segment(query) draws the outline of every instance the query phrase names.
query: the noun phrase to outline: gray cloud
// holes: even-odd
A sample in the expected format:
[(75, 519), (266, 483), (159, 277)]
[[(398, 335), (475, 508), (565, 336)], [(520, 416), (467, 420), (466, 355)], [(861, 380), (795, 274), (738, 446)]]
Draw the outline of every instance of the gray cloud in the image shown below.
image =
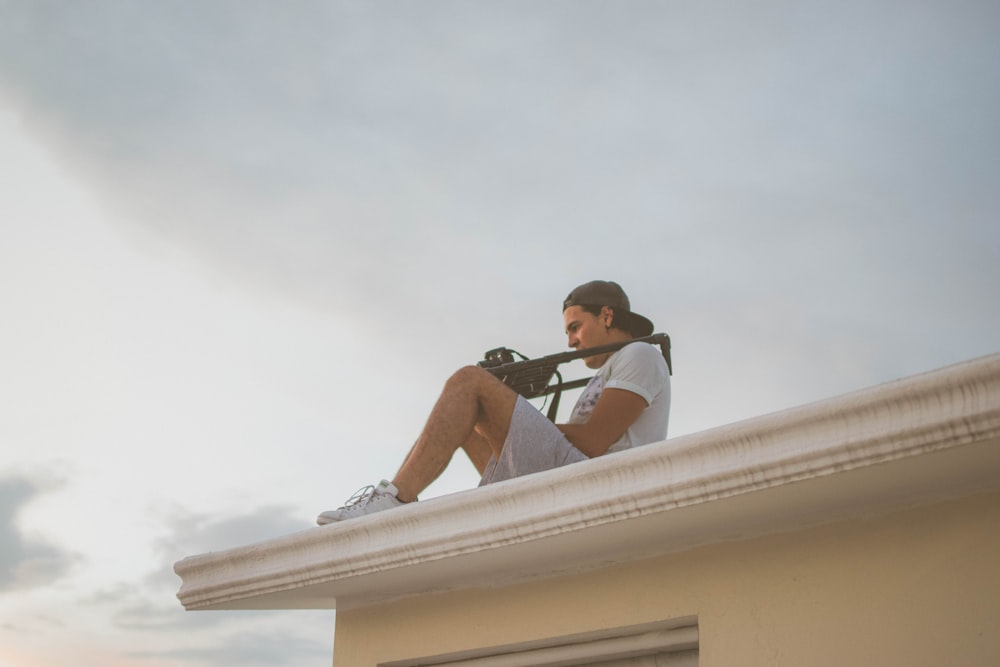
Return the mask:
[[(445, 368), (486, 348), (505, 343), (547, 354), (560, 342), (557, 303), (571, 285), (597, 276), (619, 279), (678, 342), (700, 357), (754, 358), (777, 348), (772, 336), (794, 331), (802, 355), (861, 343), (884, 379), (994, 350), (989, 334), (1000, 322), (999, 136), (992, 120), (1000, 114), (996, 4), (980, 0), (918, 3), (901, 16), (896, 2), (849, 2), (738, 4), (627, 2), (361, 4), (342, 2), (271, 10), (266, 4), (158, 5), (140, 8), (111, 1), (69, 7), (43, 2), (12, 2), (0, 32), (0, 91), (22, 111), (29, 127), (118, 211), (120, 230), (137, 244), (165, 243), (201, 258), (205, 267), (251, 287), (318, 306), (369, 332), (371, 342), (415, 363), (435, 356)], [(801, 394), (800, 364), (779, 357), (769, 371), (787, 377), (790, 395)], [(835, 378), (843, 371), (831, 362), (821, 375)], [(717, 350), (693, 349), (711, 339)], [(701, 373), (725, 373), (719, 363)]]
[(184, 664), (204, 664), (216, 666), (233, 665), (262, 665), (271, 666), (292, 665), (296, 667), (309, 664), (322, 665), (329, 664), (332, 653), (331, 642), (318, 639), (306, 639), (268, 632), (239, 633), (217, 640), (215, 646), (194, 648), (180, 648), (158, 651), (135, 651), (127, 653), (128, 658), (143, 658), (170, 659), (180, 661)]
[[(98, 170), (84, 170), (148, 226), (242, 272), (331, 303), (346, 298), (335, 279), (357, 275), (380, 300), (421, 288), (382, 277), (386, 272), (440, 273), (436, 289), (418, 293), (434, 307), (435, 294), (455, 295), (441, 280), (449, 272), (484, 288), (483, 263), (494, 280), (505, 262), (542, 262), (595, 247), (610, 248), (621, 229), (608, 220), (626, 220), (656, 247), (697, 240), (753, 229), (793, 255), (800, 249), (777, 240), (804, 223), (831, 230), (884, 214), (913, 232), (965, 201), (995, 211), (996, 138), (985, 110), (998, 108), (996, 86), (984, 85), (998, 55), (985, 26), (996, 11), (987, 3), (923, 4), (901, 20), (892, 4), (840, 3), (802, 8), (781, 3), (737, 11), (717, 3), (683, 11), (660, 3), (629, 3), (628, 11), (598, 3), (493, 6), (482, 3), (424, 3), (418, 8), (331, 3), (304, 13), (225, 3), (188, 8), (108, 2), (55, 11), (33, 2), (6, 29), (5, 78), (54, 137), (62, 127), (66, 148)], [(985, 241), (982, 214), (949, 222)], [(723, 260), (739, 259), (745, 245), (713, 244)]]
[(159, 519), (167, 533), (153, 544), (159, 557), (160, 565), (148, 580), (149, 584), (171, 587), (176, 591), (179, 580), (173, 572), (173, 563), (187, 556), (241, 546), (311, 528), (308, 518), (287, 507), (271, 506), (255, 508), (243, 515), (216, 516), (195, 512), (176, 506), (153, 511)]
[(47, 586), (54, 581), (67, 574), (77, 559), (74, 554), (26, 536), (16, 523), (18, 511), (40, 493), (40, 487), (33, 481), (20, 477), (0, 477), (0, 592), (5, 592)]
[(254, 508), (245, 514), (221, 516), (192, 512), (179, 506), (150, 509), (150, 520), (162, 525), (163, 535), (152, 543), (153, 555), (150, 572), (138, 581), (106, 587), (82, 600), (86, 605), (99, 605), (112, 608), (116, 624), (123, 628), (151, 630), (198, 626), (212, 623), (228, 617), (224, 614), (193, 614), (185, 612), (174, 597), (181, 582), (173, 571), (173, 564), (185, 557), (244, 545), (310, 528), (309, 522), (289, 508), (273, 506)]
[(328, 663), (331, 652), (334, 611), (260, 611), (186, 612), (175, 600), (168, 602), (166, 596), (154, 598), (153, 593), (162, 591), (157, 581), (146, 581), (137, 586), (123, 586), (106, 590), (83, 601), (89, 609), (104, 609), (113, 625), (133, 639), (141, 638), (146, 649), (122, 651), (123, 655), (132, 658), (168, 659), (182, 665), (238, 665), (242, 664), (295, 665)]
[(171, 659), (178, 664), (236, 665), (241, 664), (281, 665), (322, 664), (329, 661), (332, 645), (333, 611), (280, 611), (186, 612), (175, 598), (180, 581), (172, 571), (172, 564), (183, 557), (234, 546), (239, 546), (303, 529), (309, 526), (285, 507), (257, 508), (243, 515), (221, 516), (193, 513), (177, 506), (153, 512), (167, 533), (155, 543), (154, 571), (139, 581), (108, 587), (80, 601), (89, 609), (103, 609), (114, 626), (134, 637), (145, 637), (150, 649), (123, 652), (129, 658)]

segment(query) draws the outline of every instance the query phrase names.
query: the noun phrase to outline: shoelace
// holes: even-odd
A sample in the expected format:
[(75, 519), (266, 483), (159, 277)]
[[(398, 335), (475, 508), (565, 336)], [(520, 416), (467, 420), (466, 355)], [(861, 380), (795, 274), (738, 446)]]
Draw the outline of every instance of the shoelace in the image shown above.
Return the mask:
[(360, 506), (366, 504), (374, 495), (376, 487), (373, 485), (368, 485), (355, 492), (344, 504), (343, 509), (351, 508), (357, 505)]

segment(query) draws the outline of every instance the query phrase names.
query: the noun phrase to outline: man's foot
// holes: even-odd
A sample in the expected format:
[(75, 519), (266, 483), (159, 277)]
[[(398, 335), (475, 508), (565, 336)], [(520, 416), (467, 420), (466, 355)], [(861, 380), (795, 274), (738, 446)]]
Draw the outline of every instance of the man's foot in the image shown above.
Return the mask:
[(322, 525), (358, 517), (401, 506), (405, 504), (397, 498), (398, 490), (393, 484), (383, 479), (376, 487), (370, 485), (359, 490), (339, 509), (322, 512), (317, 518), (317, 524)]

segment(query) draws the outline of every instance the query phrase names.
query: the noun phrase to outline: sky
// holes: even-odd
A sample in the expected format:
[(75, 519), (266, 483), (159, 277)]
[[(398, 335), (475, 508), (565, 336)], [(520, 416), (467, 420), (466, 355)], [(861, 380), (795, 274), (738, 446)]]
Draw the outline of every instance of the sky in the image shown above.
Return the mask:
[[(591, 279), (615, 279), (673, 344), (672, 437), (815, 401), (1000, 351), (1000, 5), (980, 0), (922, 1), (490, 2), (167, 2), (0, 0), (0, 667), (108, 666), (329, 665), (335, 611), (184, 612), (177, 600), (176, 560), (311, 528), (317, 512), (337, 507), (357, 488), (393, 475), (450, 372), (503, 345), (534, 358), (565, 350), (561, 301), (574, 286)], [(422, 497), (455, 493), (478, 483), (471, 463), (459, 459)]]

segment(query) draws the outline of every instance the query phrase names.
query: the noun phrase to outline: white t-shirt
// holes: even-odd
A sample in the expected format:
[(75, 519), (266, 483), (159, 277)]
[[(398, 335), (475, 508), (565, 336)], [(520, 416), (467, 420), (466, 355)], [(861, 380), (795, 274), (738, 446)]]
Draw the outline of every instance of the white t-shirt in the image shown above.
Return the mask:
[(647, 402), (647, 407), (619, 440), (612, 444), (607, 451), (614, 452), (666, 439), (671, 397), (669, 370), (659, 348), (643, 341), (628, 345), (612, 354), (590, 381), (579, 398), (569, 418), (569, 423), (587, 423), (604, 388), (624, 389), (637, 394)]

